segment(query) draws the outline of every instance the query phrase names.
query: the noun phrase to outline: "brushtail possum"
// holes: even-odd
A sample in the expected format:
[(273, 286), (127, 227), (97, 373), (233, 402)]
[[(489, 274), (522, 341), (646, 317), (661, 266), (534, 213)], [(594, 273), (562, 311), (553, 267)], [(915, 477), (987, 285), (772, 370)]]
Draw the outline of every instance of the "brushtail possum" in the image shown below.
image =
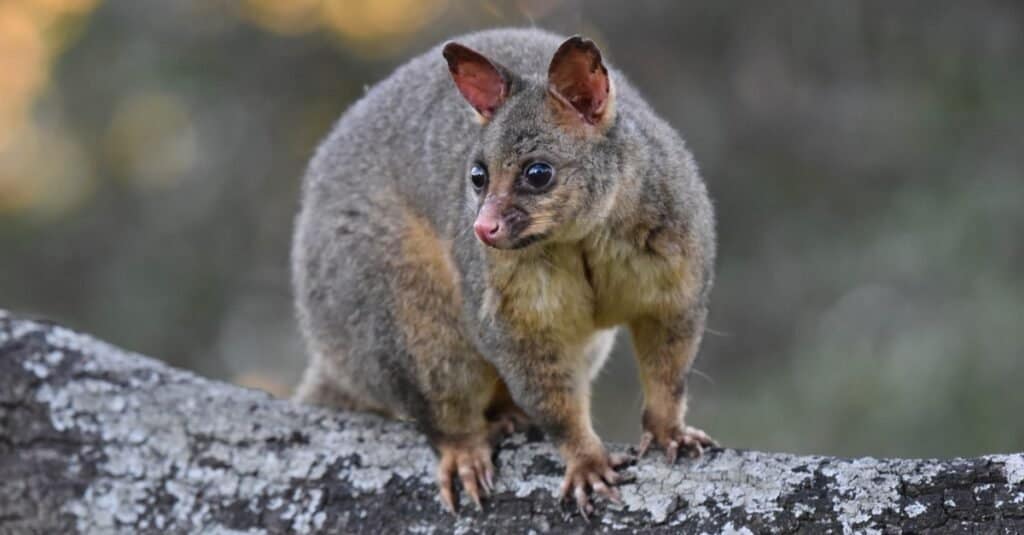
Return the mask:
[(455, 510), (454, 480), (477, 505), (493, 489), (492, 438), (523, 421), (539, 426), (560, 450), (566, 464), (561, 496), (575, 500), (582, 515), (591, 511), (593, 494), (617, 500), (623, 455), (610, 455), (591, 426), (590, 383), (609, 355), (616, 327), (626, 326), (632, 334), (644, 396), (640, 456), (652, 446), (663, 449), (670, 463), (682, 452), (695, 456), (714, 443), (704, 432), (685, 424), (687, 374), (702, 338), (713, 275), (715, 236), (712, 206), (693, 159), (679, 135), (650, 108), (620, 73), (607, 65), (595, 43), (578, 36), (564, 39), (536, 29), (486, 31), (457, 38), (404, 64), (350, 107), (318, 148), (305, 176), (292, 249), (293, 283), (299, 321), (311, 358), (295, 397), (303, 402), (378, 413), (415, 422), (437, 451), (439, 497), (448, 510)]

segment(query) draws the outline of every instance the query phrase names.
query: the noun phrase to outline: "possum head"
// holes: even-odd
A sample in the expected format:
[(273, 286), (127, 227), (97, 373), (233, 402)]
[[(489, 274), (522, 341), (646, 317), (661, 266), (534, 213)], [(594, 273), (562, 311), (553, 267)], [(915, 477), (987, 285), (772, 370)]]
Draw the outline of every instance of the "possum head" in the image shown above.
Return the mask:
[(521, 77), (477, 52), (457, 43), (448, 43), (443, 50), (456, 88), (475, 111), (482, 127), (476, 147), (465, 167), (468, 208), (475, 213), (474, 232), (482, 244), (499, 249), (518, 249), (543, 242), (566, 242), (580, 239), (605, 220), (614, 202), (617, 178), (621, 174), (622, 144), (616, 142), (615, 89), (599, 50), (593, 42), (577, 36), (566, 40), (553, 54), (545, 80), (540, 77)]

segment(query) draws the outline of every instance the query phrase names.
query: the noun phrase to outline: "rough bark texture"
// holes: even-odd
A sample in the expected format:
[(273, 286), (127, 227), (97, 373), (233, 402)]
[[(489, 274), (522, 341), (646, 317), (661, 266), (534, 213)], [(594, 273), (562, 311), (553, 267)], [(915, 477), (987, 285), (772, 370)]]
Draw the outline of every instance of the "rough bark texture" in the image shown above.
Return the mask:
[(441, 511), (433, 482), (434, 457), (421, 436), (405, 425), (362, 415), (338, 414), (273, 399), (266, 394), (206, 380), (49, 323), (18, 319), (0, 311), (0, 533), (129, 532), (500, 532), (772, 532), (1024, 532), (1024, 454), (950, 460), (848, 459), (716, 449), (701, 459), (670, 467), (657, 455), (631, 468), (637, 482), (623, 486), (623, 506), (604, 505), (588, 523), (553, 497), (563, 466), (549, 444), (519, 436), (505, 442), (497, 456), (499, 475), (497, 494), (481, 512), (467, 510), (456, 518)]

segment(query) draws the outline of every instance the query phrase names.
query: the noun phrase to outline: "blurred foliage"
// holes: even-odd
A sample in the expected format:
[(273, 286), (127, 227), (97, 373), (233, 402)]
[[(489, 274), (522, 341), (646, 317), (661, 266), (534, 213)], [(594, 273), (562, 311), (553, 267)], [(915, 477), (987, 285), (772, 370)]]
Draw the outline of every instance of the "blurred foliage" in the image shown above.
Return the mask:
[(85, 158), (76, 143), (61, 131), (60, 126), (33, 119), (31, 112), (32, 105), (49, 84), (53, 62), (77, 31), (78, 23), (94, 8), (95, 0), (5, 0), (0, 6), (0, 128), (0, 213), (29, 211), (46, 212), (65, 210), (82, 197), (88, 188), (87, 172), (79, 172)]
[(446, 2), (442, 0), (347, 0), (341, 1), (319, 0), (246, 0), (243, 14), (260, 25), (272, 31), (288, 35), (321, 29), (334, 34), (351, 47), (376, 55), (391, 49), (386, 42), (401, 42), (432, 21), (443, 9)]
[[(299, 180), (314, 146), (346, 106), (410, 56), (458, 33), (493, 26), (534, 24), (565, 33), (586, 33), (687, 139), (708, 181), (720, 218), (720, 259), (709, 332), (692, 383), (692, 420), (731, 446), (852, 455), (966, 455), (1023, 448), (1024, 235), (1024, 5), (1015, 2), (749, 1), (738, 2), (410, 0), (0, 0), (0, 306), (63, 320), (111, 341), (211, 375), (286, 394), (305, 361), (292, 319), (287, 256)], [(635, 440), (640, 400), (626, 337), (595, 390), (595, 420), (606, 439)]]

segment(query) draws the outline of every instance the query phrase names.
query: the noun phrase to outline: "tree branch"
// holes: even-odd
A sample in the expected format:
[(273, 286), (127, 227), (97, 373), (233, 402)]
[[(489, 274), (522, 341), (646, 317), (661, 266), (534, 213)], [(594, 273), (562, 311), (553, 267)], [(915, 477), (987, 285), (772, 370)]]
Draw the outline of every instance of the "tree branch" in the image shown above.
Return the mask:
[(551, 445), (519, 436), (505, 442), (497, 455), (498, 491), (480, 513), (466, 506), (456, 518), (440, 509), (433, 478), (435, 459), (422, 437), (407, 426), (365, 415), (339, 414), (276, 400), (266, 394), (208, 380), (119, 349), (50, 323), (18, 319), (0, 311), (0, 533), (45, 532), (195, 532), (199, 530), (375, 532), (422, 531), (546, 532), (555, 531), (775, 532), (1024, 531), (1024, 454), (950, 460), (846, 459), (716, 449), (703, 458), (669, 468), (657, 454), (631, 468), (637, 482), (622, 487), (623, 506), (604, 505), (587, 524), (554, 497), (563, 467)]

